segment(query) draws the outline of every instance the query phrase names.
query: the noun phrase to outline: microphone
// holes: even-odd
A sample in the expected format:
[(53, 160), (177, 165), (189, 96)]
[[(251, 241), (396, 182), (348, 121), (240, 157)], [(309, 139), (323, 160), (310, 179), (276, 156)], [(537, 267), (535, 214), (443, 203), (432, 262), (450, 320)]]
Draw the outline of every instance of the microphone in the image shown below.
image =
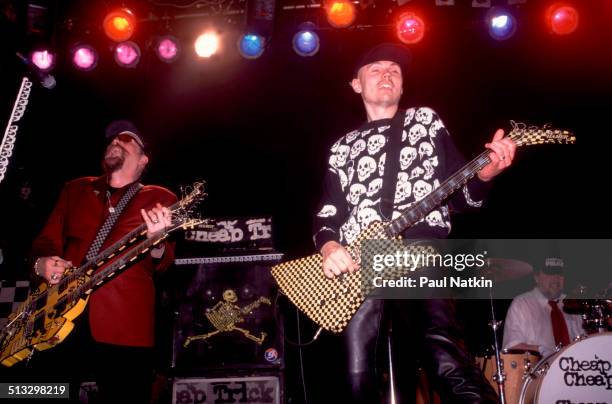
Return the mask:
[(42, 86), (48, 89), (53, 89), (56, 85), (56, 81), (54, 76), (48, 73), (43, 71), (33, 64), (29, 59), (19, 52), (16, 52), (16, 55), (27, 68), (28, 71), (35, 76)]

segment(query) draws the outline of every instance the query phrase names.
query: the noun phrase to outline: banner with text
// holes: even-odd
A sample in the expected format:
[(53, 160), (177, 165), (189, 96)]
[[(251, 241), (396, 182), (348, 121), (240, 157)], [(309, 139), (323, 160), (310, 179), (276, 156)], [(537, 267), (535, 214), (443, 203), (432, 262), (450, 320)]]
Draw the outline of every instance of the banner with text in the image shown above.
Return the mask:
[(259, 376), (257, 377), (213, 378), (199, 378), (175, 379), (173, 386), (173, 404), (215, 404), (222, 403), (227, 404), (238, 403), (261, 404), (280, 404), (280, 387), (279, 378), (274, 376)]

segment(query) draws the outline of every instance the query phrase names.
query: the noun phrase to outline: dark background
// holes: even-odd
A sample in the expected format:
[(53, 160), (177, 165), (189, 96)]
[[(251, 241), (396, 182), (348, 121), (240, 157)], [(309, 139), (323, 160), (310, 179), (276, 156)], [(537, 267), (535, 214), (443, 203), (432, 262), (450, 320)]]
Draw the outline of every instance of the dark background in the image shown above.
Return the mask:
[[(241, 58), (235, 45), (244, 17), (238, 14), (195, 18), (177, 17), (197, 10), (160, 7), (146, 1), (129, 2), (140, 16), (176, 16), (168, 25), (153, 21), (140, 21), (135, 38), (144, 54), (136, 69), (122, 69), (113, 62), (110, 45), (98, 27), (112, 1), (52, 1), (48, 35), (61, 57), (54, 72), (58, 85), (51, 91), (38, 87), (32, 91), (26, 115), (21, 121), (16, 146), (0, 190), (3, 215), (0, 231), (9, 247), (7, 262), (21, 262), (27, 245), (43, 223), (65, 181), (78, 176), (100, 174), (99, 162), (104, 145), (103, 129), (110, 120), (127, 117), (135, 121), (153, 148), (153, 160), (145, 181), (164, 185), (174, 190), (197, 179), (207, 180), (209, 196), (202, 208), (204, 216), (273, 216), (276, 249), (293, 258), (313, 252), (310, 228), (330, 145), (340, 136), (363, 122), (364, 116), (361, 100), (349, 87), (352, 61), (363, 49), (382, 41), (396, 41), (390, 21), (408, 5), (423, 12), (429, 28), (423, 41), (411, 47), (414, 61), (404, 83), (402, 106), (427, 105), (439, 113), (460, 149), (469, 157), (478, 154), (497, 128), (510, 129), (509, 120), (569, 129), (576, 134), (577, 144), (570, 146), (539, 146), (520, 149), (512, 168), (497, 178), (487, 206), (480, 213), (456, 216), (452, 236), (459, 238), (607, 238), (611, 224), (607, 193), (611, 139), (609, 124), (612, 88), (612, 2), (603, 0), (574, 1), (581, 14), (579, 30), (567, 37), (551, 35), (543, 22), (543, 13), (550, 1), (531, 0), (513, 8), (519, 24), (516, 35), (503, 43), (490, 39), (482, 22), (486, 9), (472, 8), (467, 1), (452, 7), (436, 7), (433, 1), (410, 1), (403, 9), (391, 2), (379, 1), (361, 13), (357, 23), (365, 26), (344, 30), (331, 29), (320, 10), (278, 10), (274, 35), (264, 55), (255, 61)], [(26, 51), (33, 41), (24, 34), (23, 2), (3, 2), (0, 72), (0, 117), (7, 122), (23, 70), (13, 52)], [(303, 58), (293, 52), (290, 40), (298, 25), (307, 19), (318, 24), (322, 48), (314, 57)], [(210, 23), (220, 27), (224, 40), (222, 52), (210, 60), (197, 60), (191, 47), (196, 34)], [(183, 54), (173, 65), (160, 62), (150, 48), (151, 38), (169, 28), (183, 43)], [(97, 46), (101, 61), (93, 72), (79, 72), (70, 65), (68, 51), (74, 42), (87, 39)], [(4, 265), (3, 277), (25, 277), (26, 267)], [(31, 197), (25, 202), (17, 197), (24, 180), (32, 187)], [(486, 343), (483, 333), (471, 327), (475, 349)], [(309, 359), (326, 360), (328, 350), (317, 347)], [(487, 330), (484, 317), (469, 316), (474, 321)]]

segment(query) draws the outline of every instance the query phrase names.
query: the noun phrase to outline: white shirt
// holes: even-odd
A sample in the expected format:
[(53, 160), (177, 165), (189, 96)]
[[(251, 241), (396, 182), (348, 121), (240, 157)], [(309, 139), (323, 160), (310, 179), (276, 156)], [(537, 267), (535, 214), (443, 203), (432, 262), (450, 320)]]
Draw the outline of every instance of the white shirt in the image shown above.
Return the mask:
[[(552, 327), (551, 314), (551, 308), (547, 299), (536, 286), (533, 290), (524, 293), (514, 298), (507, 313), (504, 327), (503, 348), (508, 349), (522, 343), (538, 346), (539, 351), (544, 357), (554, 352), (556, 346)], [(571, 342), (578, 336), (584, 334), (581, 316), (568, 314), (562, 311), (568, 330)], [(557, 304), (561, 310), (563, 306), (562, 300), (566, 295), (562, 295)]]

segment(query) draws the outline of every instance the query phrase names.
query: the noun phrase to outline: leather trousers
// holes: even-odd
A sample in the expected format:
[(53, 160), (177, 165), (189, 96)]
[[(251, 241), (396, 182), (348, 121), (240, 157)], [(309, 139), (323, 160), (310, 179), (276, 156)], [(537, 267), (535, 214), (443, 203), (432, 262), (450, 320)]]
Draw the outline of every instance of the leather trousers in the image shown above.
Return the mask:
[(376, 370), (378, 364), (377, 360), (385, 356), (383, 347), (386, 342), (389, 320), (393, 325), (393, 337), (394, 369), (397, 391), (396, 398), (399, 403), (414, 403), (416, 382), (416, 363), (420, 360), (430, 381), (439, 393), (443, 402), (456, 403), (498, 403), (498, 397), (468, 353), (462, 338), (462, 331), (456, 319), (454, 301), (446, 299), (406, 300), (383, 300), (367, 299), (359, 309), (343, 333), (346, 350), (347, 372), (349, 395), (352, 403), (380, 403), (382, 399), (379, 380)]

